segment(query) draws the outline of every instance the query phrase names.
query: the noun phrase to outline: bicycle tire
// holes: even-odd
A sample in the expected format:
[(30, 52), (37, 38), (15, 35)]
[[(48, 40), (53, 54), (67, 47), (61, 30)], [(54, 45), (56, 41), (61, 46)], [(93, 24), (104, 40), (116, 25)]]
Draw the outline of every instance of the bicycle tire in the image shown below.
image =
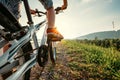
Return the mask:
[(57, 50), (56, 52), (56, 47), (53, 47), (53, 43), (55, 42), (49, 41), (48, 43), (50, 54), (50, 58), (52, 63), (55, 64), (56, 60), (56, 54)]
[(37, 60), (40, 67), (44, 67), (48, 61), (48, 47), (45, 45), (41, 45), (38, 51), (38, 53)]

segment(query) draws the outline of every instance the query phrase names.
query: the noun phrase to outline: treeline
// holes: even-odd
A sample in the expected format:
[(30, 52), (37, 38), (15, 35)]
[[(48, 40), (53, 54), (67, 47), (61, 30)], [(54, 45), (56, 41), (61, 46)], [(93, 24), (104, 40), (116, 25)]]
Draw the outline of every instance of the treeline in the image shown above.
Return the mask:
[(112, 47), (116, 48), (119, 52), (120, 50), (120, 39), (108, 39), (100, 40), (96, 39), (94, 40), (90, 40), (84, 39), (86, 40), (78, 40), (82, 43), (90, 44), (103, 47), (107, 48)]

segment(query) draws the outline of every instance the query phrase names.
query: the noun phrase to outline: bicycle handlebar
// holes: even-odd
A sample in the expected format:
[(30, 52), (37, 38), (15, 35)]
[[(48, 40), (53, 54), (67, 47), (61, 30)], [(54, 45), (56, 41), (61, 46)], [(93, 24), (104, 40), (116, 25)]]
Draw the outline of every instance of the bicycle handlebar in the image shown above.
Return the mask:
[[(68, 0), (63, 0), (63, 5), (60, 7), (55, 8), (55, 13), (57, 14), (61, 13), (59, 12), (62, 11), (66, 9), (67, 9), (68, 2), (66, 1)], [(38, 9), (35, 9), (34, 13), (36, 13), (38, 17), (40, 17), (44, 15), (46, 15), (47, 12), (38, 11)]]
[(39, 16), (37, 17), (40, 17), (47, 14), (46, 13), (46, 12), (39, 11), (38, 9), (35, 9), (35, 13)]
[(57, 15), (58, 14), (59, 14), (62, 9), (62, 7), (57, 7), (55, 10)]
[[(35, 9), (35, 13), (36, 13), (38, 17), (43, 17), (41, 16), (46, 15), (47, 12), (43, 12), (38, 10), (39, 9)], [(61, 12), (59, 11), (63, 11), (62, 7), (59, 7), (55, 8), (55, 13), (58, 14)]]

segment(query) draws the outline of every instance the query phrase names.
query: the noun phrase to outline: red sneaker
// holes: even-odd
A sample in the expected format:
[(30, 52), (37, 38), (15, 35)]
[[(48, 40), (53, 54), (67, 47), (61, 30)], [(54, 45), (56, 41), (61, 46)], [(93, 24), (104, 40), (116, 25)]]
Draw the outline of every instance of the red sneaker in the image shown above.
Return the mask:
[(53, 41), (61, 41), (64, 37), (60, 34), (59, 30), (58, 32), (56, 28), (49, 28), (47, 29), (47, 33), (48, 39), (49, 39)]

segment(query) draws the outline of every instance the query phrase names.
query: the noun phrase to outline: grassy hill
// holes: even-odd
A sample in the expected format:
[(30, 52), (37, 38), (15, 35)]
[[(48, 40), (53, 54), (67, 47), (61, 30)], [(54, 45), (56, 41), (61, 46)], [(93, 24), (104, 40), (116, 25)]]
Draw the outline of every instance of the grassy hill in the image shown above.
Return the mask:
[[(64, 44), (68, 49), (67, 48), (66, 53), (69, 57), (65, 59), (68, 59), (68, 63), (66, 63), (71, 70), (73, 79), (68, 79), (71, 80), (120, 80), (120, 52), (119, 52), (115, 50), (111, 47), (112, 48), (104, 48), (93, 45), (90, 45), (82, 43), (79, 41), (72, 40), (68, 40), (64, 42)], [(75, 76), (76, 75), (78, 76)]]
[(114, 39), (119, 38), (120, 38), (120, 30), (116, 31), (106, 31), (93, 33), (86, 35), (78, 37), (77, 39), (87, 39), (92, 40), (96, 38), (97, 37), (99, 39), (107, 39), (105, 38), (110, 39), (116, 38)]

